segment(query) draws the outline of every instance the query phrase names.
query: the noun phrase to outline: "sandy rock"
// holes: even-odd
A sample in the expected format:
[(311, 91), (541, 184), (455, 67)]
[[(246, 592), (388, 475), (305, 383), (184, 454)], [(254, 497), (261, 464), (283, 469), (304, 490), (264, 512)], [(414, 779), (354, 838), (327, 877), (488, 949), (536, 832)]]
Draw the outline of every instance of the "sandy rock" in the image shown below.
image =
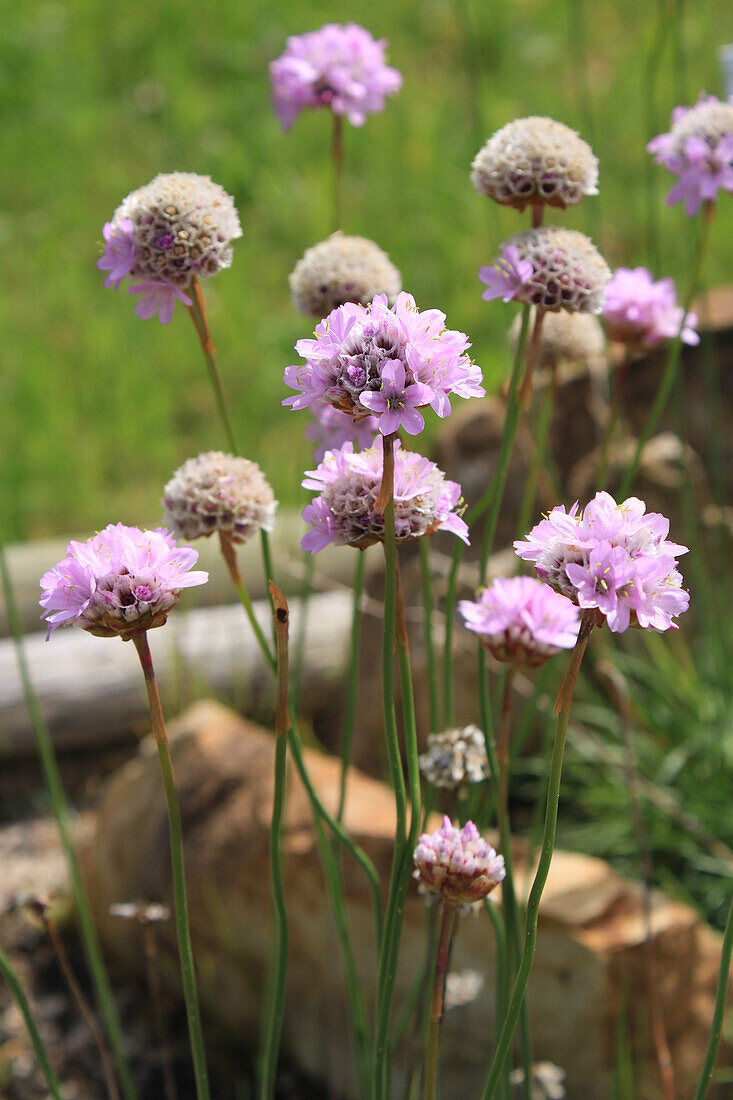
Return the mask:
[[(270, 906), (267, 833), (272, 797), (273, 737), (214, 703), (198, 703), (172, 725), (172, 754), (181, 798), (192, 925), (201, 993), (206, 1016), (239, 1041), (254, 1042), (260, 1019)], [(537, 1059), (549, 1059), (566, 1070), (568, 1097), (606, 1100), (617, 1017), (626, 996), (642, 1060), (648, 1058), (643, 952), (645, 928), (641, 892), (597, 859), (557, 852), (543, 899), (539, 941), (529, 996)], [(335, 1095), (357, 1096), (340, 959), (318, 857), (306, 795), (291, 768), (284, 835), (284, 846), (291, 939), (284, 1049), (302, 1068), (325, 1079)], [(141, 966), (140, 930), (112, 919), (108, 912), (110, 904), (137, 899), (171, 902), (166, 820), (155, 752), (148, 744), (110, 780), (101, 805), (96, 834), (86, 853), (86, 872), (103, 934), (111, 949), (134, 966)], [(699, 1067), (711, 1015), (719, 941), (686, 907), (655, 894), (652, 909), (652, 930), (659, 958), (661, 1000), (679, 1079), (679, 1098), (692, 1095), (690, 1081)], [(490, 1057), (494, 1028), (494, 949), (490, 925), (484, 913), (461, 918), (452, 961), (453, 970), (475, 969), (485, 979), (479, 998), (446, 1014), (442, 1045), (441, 1080), (445, 1097), (478, 1096)], [(345, 824), (374, 861), (384, 882), (389, 872), (394, 824), (393, 797), (384, 785), (355, 772), (351, 774)], [(377, 951), (368, 891), (361, 871), (345, 859), (345, 888), (358, 965), (372, 1003)], [(425, 909), (413, 889), (407, 902), (396, 1004), (400, 1004), (421, 967), (425, 951)], [(324, 803), (333, 809), (337, 801), (340, 762), (309, 750), (306, 764)], [(526, 890), (526, 860), (517, 848), (520, 892)], [(654, 1064), (647, 1062), (647, 1080), (656, 1084)], [(162, 931), (171, 950), (172, 929)], [(402, 1056), (395, 1069), (398, 1078), (405, 1064)]]

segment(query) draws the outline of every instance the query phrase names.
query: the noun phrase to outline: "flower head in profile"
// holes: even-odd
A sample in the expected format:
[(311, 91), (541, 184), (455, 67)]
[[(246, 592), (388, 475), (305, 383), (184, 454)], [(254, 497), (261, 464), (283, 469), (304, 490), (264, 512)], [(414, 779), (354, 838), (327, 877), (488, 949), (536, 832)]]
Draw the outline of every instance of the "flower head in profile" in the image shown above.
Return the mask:
[(690, 345), (697, 345), (700, 339), (695, 329), (698, 319), (694, 313), (689, 313), (683, 323), (683, 309), (677, 303), (674, 280), (670, 278), (655, 281), (650, 271), (641, 267), (635, 269), (617, 268), (607, 288), (602, 317), (609, 339), (625, 344), (633, 350), (642, 351), (655, 348), (681, 333), (682, 341)]
[(142, 295), (135, 310), (137, 316), (147, 320), (157, 313), (162, 324), (170, 322), (176, 300), (190, 307), (191, 299), (187, 293), (193, 278), (206, 278), (231, 265), (232, 258), (232, 241), (243, 234), (233, 199), (208, 177), (181, 172), (159, 174), (151, 182), (127, 195), (109, 223), (104, 226), (105, 249), (97, 267), (109, 272), (104, 285), (118, 287), (126, 276), (133, 280), (128, 293)]
[(118, 524), (107, 527), (84, 543), (71, 541), (67, 548), (67, 556), (40, 578), (40, 585), (43, 591), (40, 601), (48, 628), (48, 637), (61, 624), (74, 623), (96, 635), (106, 637), (119, 636), (126, 640), (138, 633), (164, 624), (170, 611), (177, 603), (183, 589), (205, 583), (208, 579), (207, 572), (190, 570), (198, 558), (198, 552), (188, 547), (177, 548), (173, 536), (163, 529), (143, 530)]
[(479, 152), (473, 162), (471, 177), (475, 190), (501, 204), (513, 206), (521, 211), (529, 204), (540, 205), (545, 204), (562, 208), (578, 203), (586, 196), (598, 194), (598, 161), (589, 145), (574, 131), (562, 123), (546, 117), (533, 116), (512, 121), (496, 132)]
[(187, 460), (174, 474), (163, 490), (164, 520), (180, 538), (188, 539), (207, 537), (216, 532), (235, 543), (245, 543), (260, 530), (271, 531), (274, 526), (277, 504), (272, 490), (259, 466), (248, 459), (212, 450)]
[(481, 371), (465, 354), (470, 345), (463, 333), (445, 328), (445, 314), (436, 309), (420, 311), (411, 295), (401, 292), (391, 308), (385, 295), (377, 295), (369, 306), (348, 303), (332, 311), (315, 329), (315, 339), (300, 340), (295, 347), (306, 363), (286, 368), (285, 384), (299, 393), (283, 400), (283, 404), (300, 410), (322, 399), (357, 419), (375, 414), (381, 434), (389, 434), (402, 426), (410, 435), (421, 431), (424, 423), (417, 410), (430, 405), (441, 418), (451, 412), (449, 394), (465, 397), (484, 396)]
[(572, 648), (576, 642), (579, 626), (579, 613), (575, 604), (540, 581), (530, 577), (518, 576), (510, 578), (498, 578), (473, 601), (460, 601), (459, 606), (466, 628), (478, 634), (483, 645), (497, 660), (517, 666), (539, 667), (562, 649)]
[(579, 231), (555, 227), (540, 227), (517, 233), (503, 245), (500, 259), (492, 266), (480, 269), (479, 278), (488, 285), (482, 296), (486, 301), (501, 297), (506, 302), (514, 300), (551, 311), (564, 310), (597, 314), (602, 310), (605, 288), (611, 276), (610, 269), (589, 238)]
[(323, 318), (340, 305), (351, 302), (367, 306), (377, 294), (385, 294), (392, 304), (402, 289), (401, 274), (383, 250), (366, 238), (346, 235), (337, 231), (327, 239), (308, 249), (296, 265), (289, 278), (293, 303), (299, 311), (316, 319)]
[[(545, 313), (540, 332), (536, 366), (536, 370), (550, 370), (562, 364), (588, 364), (597, 363), (605, 352), (605, 338), (603, 329), (595, 314), (562, 311)], [(516, 354), (521, 330), (522, 316), (518, 313), (509, 329), (509, 342), (512, 352)], [(534, 328), (535, 318), (533, 309), (529, 329)]]
[(414, 877), (430, 890), (438, 894), (445, 903), (456, 905), (473, 903), (486, 897), (505, 877), (504, 859), (480, 835), (474, 823), (470, 821), (461, 829), (454, 827), (446, 815), (441, 827), (432, 833), (422, 835), (414, 853)]
[(327, 451), (340, 449), (344, 443), (352, 443), (355, 449), (364, 450), (374, 445), (375, 437), (378, 432), (378, 422), (375, 416), (369, 416), (355, 420), (351, 415), (336, 408), (321, 398), (309, 407), (315, 420), (305, 428), (305, 437), (317, 443), (314, 455), (315, 462), (320, 462)]
[[(330, 543), (363, 549), (375, 542), (384, 540), (384, 515), (374, 511), (382, 481), (383, 451), (381, 444), (355, 454), (351, 443), (346, 443), (340, 449), (328, 452), (315, 471), (308, 471), (302, 485), (320, 493), (303, 511), (303, 518), (310, 528), (301, 543), (303, 550), (315, 553)], [(437, 530), (449, 531), (468, 543), (468, 529), (460, 514), (461, 490), (459, 484), (447, 480), (435, 464), (416, 453), (403, 450), (396, 439), (394, 445), (395, 469), (394, 478), (395, 529), (398, 542), (420, 537)]]
[(467, 784), (483, 782), (490, 775), (484, 735), (476, 725), (470, 725), (463, 728), (452, 728), (439, 733), (428, 734), (428, 750), (419, 757), (419, 769), (427, 781), (438, 787), (453, 789), (460, 788)]
[(679, 178), (671, 189), (667, 197), (668, 206), (684, 200), (687, 216), (696, 214), (703, 202), (715, 200), (719, 190), (733, 192), (733, 99), (726, 102), (703, 93), (694, 107), (676, 107), (672, 114), (670, 131), (659, 135), (647, 144), (647, 150), (654, 155), (654, 160)]
[(515, 550), (522, 559), (534, 562), (538, 577), (585, 609), (595, 608), (605, 617), (612, 632), (623, 632), (630, 626), (663, 631), (677, 628), (673, 619), (688, 609), (690, 596), (683, 587), (676, 558), (687, 551), (687, 547), (668, 541), (669, 521), (659, 513), (647, 513), (644, 501), (631, 497), (619, 504), (607, 493), (600, 491), (582, 511), (576, 502), (568, 512), (560, 505), (531, 530), (526, 539), (514, 541)]
[(354, 127), (363, 125), (368, 114), (383, 111), (386, 97), (398, 92), (402, 83), (401, 73), (385, 63), (386, 41), (374, 39), (366, 29), (355, 23), (343, 24), (327, 24), (317, 30), (288, 38), (284, 53), (269, 65), (274, 109), (284, 129), (289, 129), (303, 109), (325, 107), (346, 118)]

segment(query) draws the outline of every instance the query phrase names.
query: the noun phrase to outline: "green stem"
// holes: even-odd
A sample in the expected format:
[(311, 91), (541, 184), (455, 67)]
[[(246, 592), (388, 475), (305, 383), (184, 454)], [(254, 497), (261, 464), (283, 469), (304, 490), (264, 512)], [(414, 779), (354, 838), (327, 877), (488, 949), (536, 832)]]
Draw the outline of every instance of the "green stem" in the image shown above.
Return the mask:
[[(498, 1041), (509, 998), (509, 973), (507, 964), (506, 943), (504, 925), (495, 902), (490, 898), (485, 898), (484, 906), (489, 915), (495, 935), (496, 945), (496, 967), (495, 1008), (496, 1044)], [(503, 1073), (503, 1093), (508, 1097), (510, 1089), (508, 1066)]]
[(223, 389), (223, 385), (216, 357), (216, 351), (209, 330), (205, 307), (205, 303), (198, 279), (194, 276), (190, 286), (192, 303), (188, 310), (196, 329), (201, 345), (209, 376), (214, 392), (219, 414), (231, 453), (237, 455), (239, 452)]
[(433, 633), (433, 615), (434, 605), (430, 566), (429, 544), (426, 538), (419, 539), (422, 590), (424, 639), (428, 677), (430, 725), (430, 731), (437, 733), (443, 729), (443, 723), (440, 713), (438, 686), (439, 680)]
[[(526, 304), (523, 308), (521, 329), (514, 360), (507, 402), (507, 410), (497, 467), (485, 492), (466, 517), (470, 527), (491, 505), (494, 497), (501, 497), (521, 408), (518, 399), (518, 390), (529, 336), (530, 306)], [(456, 540), (447, 589), (445, 607), (444, 664), (444, 719), (446, 727), (453, 723), (453, 678), (452, 645), (458, 574), (465, 547), (461, 540)], [(488, 558), (501, 499), (487, 520), (481, 552), (482, 561)], [(506, 468), (502, 477), (500, 472), (503, 464)], [(486, 571), (482, 565), (482, 574)]]
[(575, 682), (587, 643), (595, 622), (595, 610), (583, 612), (578, 639), (572, 654), (566, 676), (558, 696), (557, 719), (548, 787), (544, 833), (541, 854), (529, 897), (525, 929), (525, 941), (522, 959), (487, 1080), (481, 1100), (492, 1100), (506, 1060), (529, 980), (536, 944), (540, 900), (548, 876), (554, 848), (563, 758), (569, 716)]
[(276, 672), (276, 661), (263, 631), (255, 615), (251, 599), (243, 580), (236, 555), (236, 547), (223, 531), (219, 531), (220, 547), (233, 585), (248, 618), (254, 634), (267, 664), (272, 671)]
[(443, 1011), (444, 991), (449, 959), (451, 941), (457, 906), (441, 901), (441, 918), (433, 980), (425, 1059), (425, 1081), (424, 1096), (425, 1100), (435, 1100), (437, 1085), (439, 1029)]
[(146, 632), (141, 632), (132, 639), (137, 650), (144, 676), (150, 711), (153, 736), (157, 747), (162, 776), (169, 823), (174, 896), (175, 918), (184, 998), (186, 1009), (197, 1096), (198, 1100), (210, 1100), (210, 1094), (196, 983), (195, 967), (191, 941), (187, 906), (180, 809), (162, 708)]
[(517, 530), (520, 537), (524, 537), (530, 526), (530, 522), (535, 513), (535, 503), (540, 471), (544, 467), (557, 390), (557, 366), (553, 365), (538, 415), (534, 450), (523, 493)]
[(364, 586), (366, 559), (364, 553), (358, 552), (353, 584), (353, 604), (350, 640), (349, 672), (341, 744), (341, 771), (339, 800), (336, 818), (342, 823), (345, 805), (347, 780), (350, 763), (357, 711), (360, 654), (361, 616), (361, 602)]
[(624, 499), (632, 487), (638, 470), (643, 450), (656, 428), (669, 398), (677, 376), (681, 355), (682, 335), (694, 296), (697, 290), (715, 210), (713, 200), (707, 200), (704, 204), (700, 223), (697, 248), (692, 273), (682, 309), (682, 317), (677, 335), (670, 344), (661, 381), (648, 416), (640, 434), (633, 458), (622, 480), (618, 491), (619, 499)]
[(725, 1012), (733, 946), (733, 900), (727, 918), (722, 947), (713, 1019), (700, 1079), (693, 1100), (704, 1100), (712, 1080), (716, 1056), (721, 1037)]
[(50, 1063), (43, 1043), (34, 1020), (28, 1000), (12, 967), (8, 958), (0, 947), (0, 970), (22, 1015), (40, 1066), (50, 1092), (55, 1100), (63, 1100), (60, 1083)]
[(69, 825), (69, 810), (50, 734), (34, 690), (23, 646), (23, 631), (3, 547), (0, 543), (0, 572), (10, 628), (14, 640), (16, 653), (26, 704), (34, 731), (37, 748), (61, 842), (67, 862), (79, 927), (99, 1007), (108, 1035), (125, 1100), (137, 1100), (137, 1092), (125, 1052), (124, 1040), (115, 1005), (114, 999)]
[(295, 640), (293, 664), (291, 696), (296, 710), (297, 711), (300, 698), (307, 631), (307, 625), (310, 600), (313, 593), (313, 577), (315, 565), (315, 556), (307, 551), (304, 555), (305, 560), (303, 580), (300, 596), (298, 627)]
[(334, 208), (335, 221), (334, 230), (342, 229), (342, 184), (344, 151), (343, 146), (343, 123), (342, 116), (333, 112), (332, 150), (332, 157), (334, 173), (333, 178)]

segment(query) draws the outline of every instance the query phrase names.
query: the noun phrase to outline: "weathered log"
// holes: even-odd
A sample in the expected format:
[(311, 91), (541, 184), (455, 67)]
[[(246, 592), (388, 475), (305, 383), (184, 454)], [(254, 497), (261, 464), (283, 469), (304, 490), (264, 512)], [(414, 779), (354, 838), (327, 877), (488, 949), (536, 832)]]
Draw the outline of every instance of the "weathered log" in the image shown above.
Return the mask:
[[(262, 995), (269, 940), (268, 827), (272, 806), (274, 738), (213, 703), (198, 703), (171, 728), (174, 765), (181, 797), (191, 917), (201, 996), (209, 1023), (254, 1046), (262, 1008)], [(656, 1071), (650, 1054), (643, 952), (645, 924), (642, 892), (599, 860), (559, 851), (555, 856), (541, 906), (540, 934), (529, 996), (536, 1059), (548, 1059), (567, 1070), (567, 1096), (587, 1100), (607, 1100), (619, 1012), (628, 1011), (646, 1085), (640, 1085), (638, 1095), (655, 1096)], [(342, 972), (306, 794), (291, 769), (284, 832), (290, 947), (284, 1051), (304, 1069), (327, 1082), (332, 1094), (350, 1098), (358, 1095)], [(166, 816), (154, 748), (149, 743), (110, 780), (101, 803), (96, 834), (85, 856), (86, 872), (103, 935), (110, 949), (134, 967), (141, 965), (140, 930), (109, 917), (111, 904), (139, 899), (171, 902)], [(689, 908), (655, 893), (651, 921), (662, 1008), (677, 1075), (679, 1100), (691, 1096), (710, 1022), (720, 941)], [(447, 1012), (441, 1040), (441, 1093), (447, 1097), (480, 1095), (495, 1036), (494, 943), (486, 913), (461, 918), (451, 964), (456, 971), (471, 967), (484, 978), (477, 999)], [(385, 883), (390, 870), (395, 816), (392, 794), (382, 783), (352, 771), (344, 824), (373, 860)], [(360, 870), (344, 857), (344, 881), (357, 964), (373, 1009), (376, 947), (369, 893)], [(424, 903), (412, 888), (406, 906), (396, 1001), (402, 1004), (423, 964), (426, 950)], [(338, 798), (340, 761), (309, 750), (306, 765), (323, 802), (333, 810)], [(515, 850), (520, 896), (527, 890), (528, 859), (519, 845)], [(395, 1085), (403, 1084), (405, 1052), (396, 1061)], [(166, 950), (174, 953), (173, 929), (162, 929)]]
[[(58, 630), (47, 645), (44, 633), (25, 637), (24, 646), (33, 684), (57, 749), (109, 744), (132, 732), (147, 732), (147, 705), (143, 679), (134, 647), (115, 639), (99, 639), (82, 630), (70, 628)], [(168, 709), (180, 709), (198, 695), (213, 693), (237, 704), (251, 713), (271, 704), (272, 679), (240, 604), (173, 613), (164, 628), (151, 631), (149, 637), (164, 702)], [(347, 591), (313, 595), (309, 604), (303, 674), (305, 713), (312, 712), (345, 676), (352, 601)], [(19, 757), (36, 751), (12, 639), (0, 640), (0, 758)], [(268, 633), (272, 615), (268, 601), (255, 601), (257, 619)], [(297, 638), (301, 602), (295, 599), (292, 611), (292, 635)]]

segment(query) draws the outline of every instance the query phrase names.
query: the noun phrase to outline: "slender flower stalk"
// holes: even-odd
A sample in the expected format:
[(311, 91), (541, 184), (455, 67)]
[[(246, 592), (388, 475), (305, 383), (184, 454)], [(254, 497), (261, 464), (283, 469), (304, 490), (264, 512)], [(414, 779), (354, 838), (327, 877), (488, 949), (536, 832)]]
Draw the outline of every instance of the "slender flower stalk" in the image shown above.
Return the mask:
[(342, 229), (343, 212), (342, 197), (343, 162), (344, 158), (343, 137), (343, 116), (334, 112), (331, 150), (333, 166), (334, 220), (334, 230)]
[(644, 447), (655, 431), (673, 388), (679, 368), (683, 338), (693, 299), (697, 291), (709, 239), (710, 229), (715, 213), (715, 204), (708, 199), (703, 205), (700, 223), (697, 248), (691, 276), (683, 303), (681, 320), (677, 334), (670, 344), (662, 377), (649, 414), (640, 434), (633, 458), (621, 482), (618, 493), (621, 497), (625, 496), (633, 485), (638, 469)]
[(519, 400), (524, 407), (528, 408), (532, 398), (534, 371), (539, 355), (540, 340), (542, 327), (546, 311), (539, 306), (536, 310), (531, 336), (527, 350), (525, 369), (519, 393)]
[(525, 944), (520, 967), (514, 986), (510, 1003), (502, 1028), (481, 1100), (492, 1100), (502, 1073), (526, 991), (535, 952), (540, 899), (548, 876), (554, 850), (562, 767), (568, 722), (575, 683), (589, 638), (596, 621), (596, 609), (589, 609), (583, 613), (578, 639), (572, 653), (568, 669), (559, 693), (555, 709), (557, 720), (548, 787), (545, 823), (541, 855), (528, 900), (525, 933)]
[(693, 1100), (705, 1100), (713, 1077), (715, 1061), (722, 1033), (726, 1005), (733, 946), (733, 900), (729, 910), (723, 941), (712, 1024), (701, 1074)]
[(0, 974), (5, 980), (16, 1003), (22, 1015), (42, 1072), (53, 1100), (63, 1100), (61, 1088), (58, 1078), (50, 1063), (44, 1044), (37, 1027), (26, 995), (10, 962), (4, 951), (0, 947)]
[(288, 689), (289, 667), (288, 642), (289, 609), (281, 591), (270, 580), (270, 591), (273, 602), (277, 652), (276, 743), (273, 806), (270, 835), (270, 866), (275, 918), (275, 940), (274, 969), (269, 1007), (269, 1013), (262, 1054), (259, 1093), (260, 1100), (270, 1100), (274, 1095), (276, 1070), (283, 1023), (289, 937), (289, 927), (283, 885), (281, 850), (281, 839), (285, 792), (288, 735), (291, 730)]
[[(507, 951), (504, 925), (495, 902), (488, 897), (484, 902), (484, 907), (489, 915), (495, 937), (496, 949), (495, 1011), (496, 1041), (498, 1043), (509, 999), (509, 976), (507, 964)], [(505, 1065), (502, 1083), (502, 1090), (505, 1100), (509, 1097), (510, 1090), (509, 1073), (509, 1066)]]
[(79, 865), (78, 857), (69, 826), (69, 809), (51, 738), (32, 683), (23, 646), (23, 633), (14, 592), (3, 547), (0, 542), (0, 570), (9, 624), (14, 642), (26, 704), (33, 728), (39, 757), (67, 864), (80, 932), (98, 1004), (111, 1045), (120, 1082), (125, 1100), (137, 1100), (137, 1092), (126, 1055), (123, 1036), (109, 979)]
[(221, 551), (229, 573), (230, 578), (236, 590), (266, 662), (272, 671), (276, 672), (276, 660), (272, 653), (270, 646), (256, 617), (251, 599), (243, 579), (236, 555), (236, 549), (232, 540), (221, 530), (219, 534)]
[(434, 603), (430, 563), (429, 542), (422, 538), (419, 543), (420, 552), (421, 582), (423, 610), (423, 633), (428, 675), (430, 730), (436, 734), (443, 728), (443, 719), (440, 708), (438, 667), (433, 634), (433, 621)]
[(433, 977), (425, 1061), (425, 1081), (424, 1096), (425, 1100), (436, 1100), (439, 1030), (443, 1012), (444, 992), (452, 937), (457, 908), (456, 904), (443, 900), (440, 904), (440, 926)]
[(187, 307), (197, 332), (216, 400), (219, 414), (225, 433), (230, 451), (235, 454), (239, 453), (224, 393), (222, 380), (218, 364), (216, 351), (209, 329), (203, 294), (197, 278), (193, 276), (191, 283), (191, 305)]
[(557, 365), (552, 365), (537, 419), (537, 426), (535, 436), (535, 444), (520, 507), (520, 516), (517, 529), (521, 535), (527, 528), (534, 510), (540, 471), (545, 469), (550, 432), (558, 388)]
[(366, 559), (363, 553), (358, 553), (352, 590), (353, 608), (350, 635), (350, 649), (349, 672), (341, 742), (341, 775), (338, 807), (336, 817), (340, 824), (343, 820), (346, 796), (346, 790), (357, 712), (360, 650), (361, 618), (361, 603), (364, 585)]
[(197, 1100), (210, 1100), (210, 1093), (197, 989), (194, 958), (191, 944), (186, 891), (180, 808), (162, 708), (146, 631), (139, 631), (131, 637), (139, 657), (144, 677), (151, 717), (152, 731), (158, 753), (162, 776), (169, 823), (174, 896), (175, 919), (180, 959), (181, 974), (193, 1063)]

